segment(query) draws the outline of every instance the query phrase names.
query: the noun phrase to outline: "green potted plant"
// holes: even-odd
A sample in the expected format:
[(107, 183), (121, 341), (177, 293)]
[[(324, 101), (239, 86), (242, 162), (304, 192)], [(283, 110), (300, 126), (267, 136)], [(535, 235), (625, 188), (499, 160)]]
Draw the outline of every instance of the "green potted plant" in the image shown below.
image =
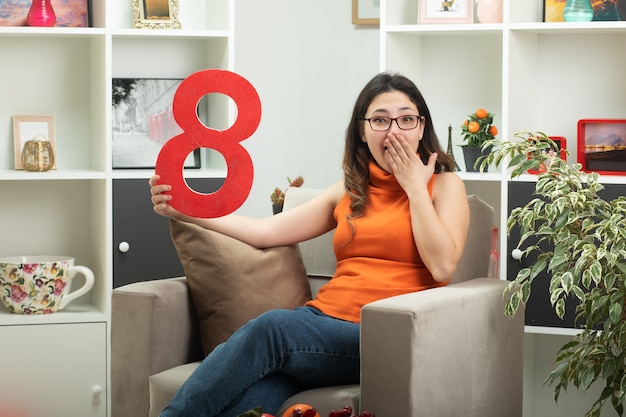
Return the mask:
[[(521, 269), (507, 289), (506, 315), (512, 315), (529, 300), (533, 280), (544, 270), (550, 278), (549, 289), (551, 302), (557, 315), (562, 319), (565, 313), (567, 296), (573, 296), (579, 302), (575, 309), (577, 326), (582, 330), (561, 348), (555, 360), (556, 367), (545, 381), (554, 387), (554, 397), (557, 402), (560, 394), (571, 383), (578, 389), (586, 390), (595, 382), (603, 384), (603, 391), (584, 416), (598, 417), (605, 402), (611, 404), (620, 416), (624, 416), (624, 402), (626, 395), (626, 199), (623, 195), (608, 202), (597, 195), (604, 188), (597, 173), (582, 173), (580, 164), (569, 165), (558, 157), (545, 164), (549, 156), (545, 150), (558, 148), (544, 133), (521, 132), (515, 135), (517, 141), (486, 141), (482, 147), (491, 147), (490, 153), (480, 161), (480, 169), (487, 163), (498, 165), (508, 158), (512, 179), (531, 169), (538, 169), (542, 164), (547, 168), (538, 175), (535, 188), (535, 197), (523, 207), (513, 208), (507, 221), (507, 233), (515, 226), (520, 229), (520, 238), (517, 248), (523, 255), (537, 254), (536, 261), (526, 268)], [(548, 243), (549, 250), (542, 249), (538, 243)], [(528, 245), (529, 237), (539, 242)]]
[(493, 119), (494, 115), (483, 108), (478, 108), (475, 113), (468, 115), (468, 117), (461, 126), (462, 133), (464, 144), (462, 146), (466, 169), (469, 172), (476, 172), (477, 168), (476, 163), (479, 157), (484, 156), (490, 151), (481, 147), (485, 142), (494, 139), (498, 133), (498, 129), (493, 123)]
[(275, 188), (270, 197), (272, 204), (273, 214), (276, 214), (282, 212), (286, 190), (291, 187), (299, 187), (303, 185), (304, 181), (303, 176), (299, 176), (292, 180), (287, 176), (287, 180), (289, 184), (287, 188), (283, 191), (278, 187)]

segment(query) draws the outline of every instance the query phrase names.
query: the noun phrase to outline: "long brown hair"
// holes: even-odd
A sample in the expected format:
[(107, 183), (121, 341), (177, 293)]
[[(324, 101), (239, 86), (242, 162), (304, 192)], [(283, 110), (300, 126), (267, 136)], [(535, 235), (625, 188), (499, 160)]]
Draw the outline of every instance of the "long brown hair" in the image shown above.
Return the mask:
[(349, 220), (363, 216), (367, 203), (367, 188), (369, 184), (369, 162), (373, 158), (366, 143), (362, 141), (364, 118), (368, 108), (373, 100), (380, 94), (392, 91), (399, 91), (405, 93), (416, 106), (420, 115), (424, 116), (424, 131), (417, 150), (422, 161), (426, 164), (431, 154), (435, 152), (438, 154), (435, 173), (454, 171), (454, 160), (442, 149), (434, 129), (428, 107), (421, 93), (415, 84), (407, 78), (398, 74), (380, 73), (370, 80), (361, 92), (356, 101), (346, 135), (343, 164), (345, 189), (351, 199)]

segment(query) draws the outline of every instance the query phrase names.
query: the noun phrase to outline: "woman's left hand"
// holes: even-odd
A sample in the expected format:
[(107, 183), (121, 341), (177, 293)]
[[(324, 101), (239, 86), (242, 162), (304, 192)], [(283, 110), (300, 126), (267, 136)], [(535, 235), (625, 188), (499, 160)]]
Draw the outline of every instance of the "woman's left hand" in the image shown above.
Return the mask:
[(415, 151), (403, 137), (399, 137), (390, 133), (383, 143), (386, 148), (384, 156), (386, 162), (389, 168), (396, 178), (402, 188), (407, 192), (413, 187), (418, 186), (426, 187), (435, 170), (437, 155), (436, 153), (431, 154), (426, 165), (421, 160)]

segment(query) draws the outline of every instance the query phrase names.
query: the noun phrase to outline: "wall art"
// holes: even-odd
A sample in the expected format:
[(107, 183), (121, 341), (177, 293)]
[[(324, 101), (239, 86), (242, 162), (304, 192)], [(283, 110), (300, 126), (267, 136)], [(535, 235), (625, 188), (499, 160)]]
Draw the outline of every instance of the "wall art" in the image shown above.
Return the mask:
[[(594, 21), (626, 21), (626, 0), (591, 0), (592, 7), (594, 11)], [(567, 0), (544, 0), (544, 22), (564, 22), (563, 13)]]
[(587, 172), (596, 172), (601, 174), (618, 175), (626, 175), (626, 119), (583, 119), (578, 121), (578, 162), (582, 165), (582, 169)]
[[(183, 79), (115, 78), (112, 81), (112, 168), (117, 169), (131, 169), (135, 168), (148, 169), (154, 169), (159, 152), (166, 141), (183, 132), (173, 118), (172, 105), (174, 94)], [(200, 168), (200, 150), (197, 149), (187, 157), (184, 168)]]
[[(51, 4), (54, 10), (56, 17), (56, 21), (55, 26), (62, 27), (87, 27), (92, 25), (91, 20), (91, 0), (51, 0)], [(27, 26), (27, 16), (32, 3), (32, 0), (0, 0), (0, 26)]]
[(133, 26), (136, 28), (161, 29), (180, 29), (181, 25), (178, 19), (179, 4), (179, 0), (131, 0), (134, 17)]
[[(23, 170), (25, 168), (22, 162), (22, 152), (27, 141), (45, 141), (49, 142), (54, 155), (56, 153), (55, 144), (55, 136), (54, 115), (13, 115), (14, 144), (15, 164), (15, 170)], [(52, 169), (56, 169), (56, 162), (52, 165)]]
[(352, 0), (352, 24), (357, 25), (380, 25), (380, 0)]
[(418, 24), (430, 24), (473, 23), (473, 0), (420, 0), (418, 10)]

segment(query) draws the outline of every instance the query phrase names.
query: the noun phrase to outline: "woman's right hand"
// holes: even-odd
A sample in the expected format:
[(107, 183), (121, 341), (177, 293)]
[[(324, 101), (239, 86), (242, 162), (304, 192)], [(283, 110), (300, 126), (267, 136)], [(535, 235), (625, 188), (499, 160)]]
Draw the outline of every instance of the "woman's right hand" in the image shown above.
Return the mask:
[(159, 184), (160, 176), (158, 175), (153, 175), (149, 180), (151, 199), (154, 206), (153, 208), (155, 212), (162, 216), (177, 218), (182, 214), (168, 204), (172, 197), (168, 194), (162, 194), (171, 190), (171, 186), (166, 184)]

